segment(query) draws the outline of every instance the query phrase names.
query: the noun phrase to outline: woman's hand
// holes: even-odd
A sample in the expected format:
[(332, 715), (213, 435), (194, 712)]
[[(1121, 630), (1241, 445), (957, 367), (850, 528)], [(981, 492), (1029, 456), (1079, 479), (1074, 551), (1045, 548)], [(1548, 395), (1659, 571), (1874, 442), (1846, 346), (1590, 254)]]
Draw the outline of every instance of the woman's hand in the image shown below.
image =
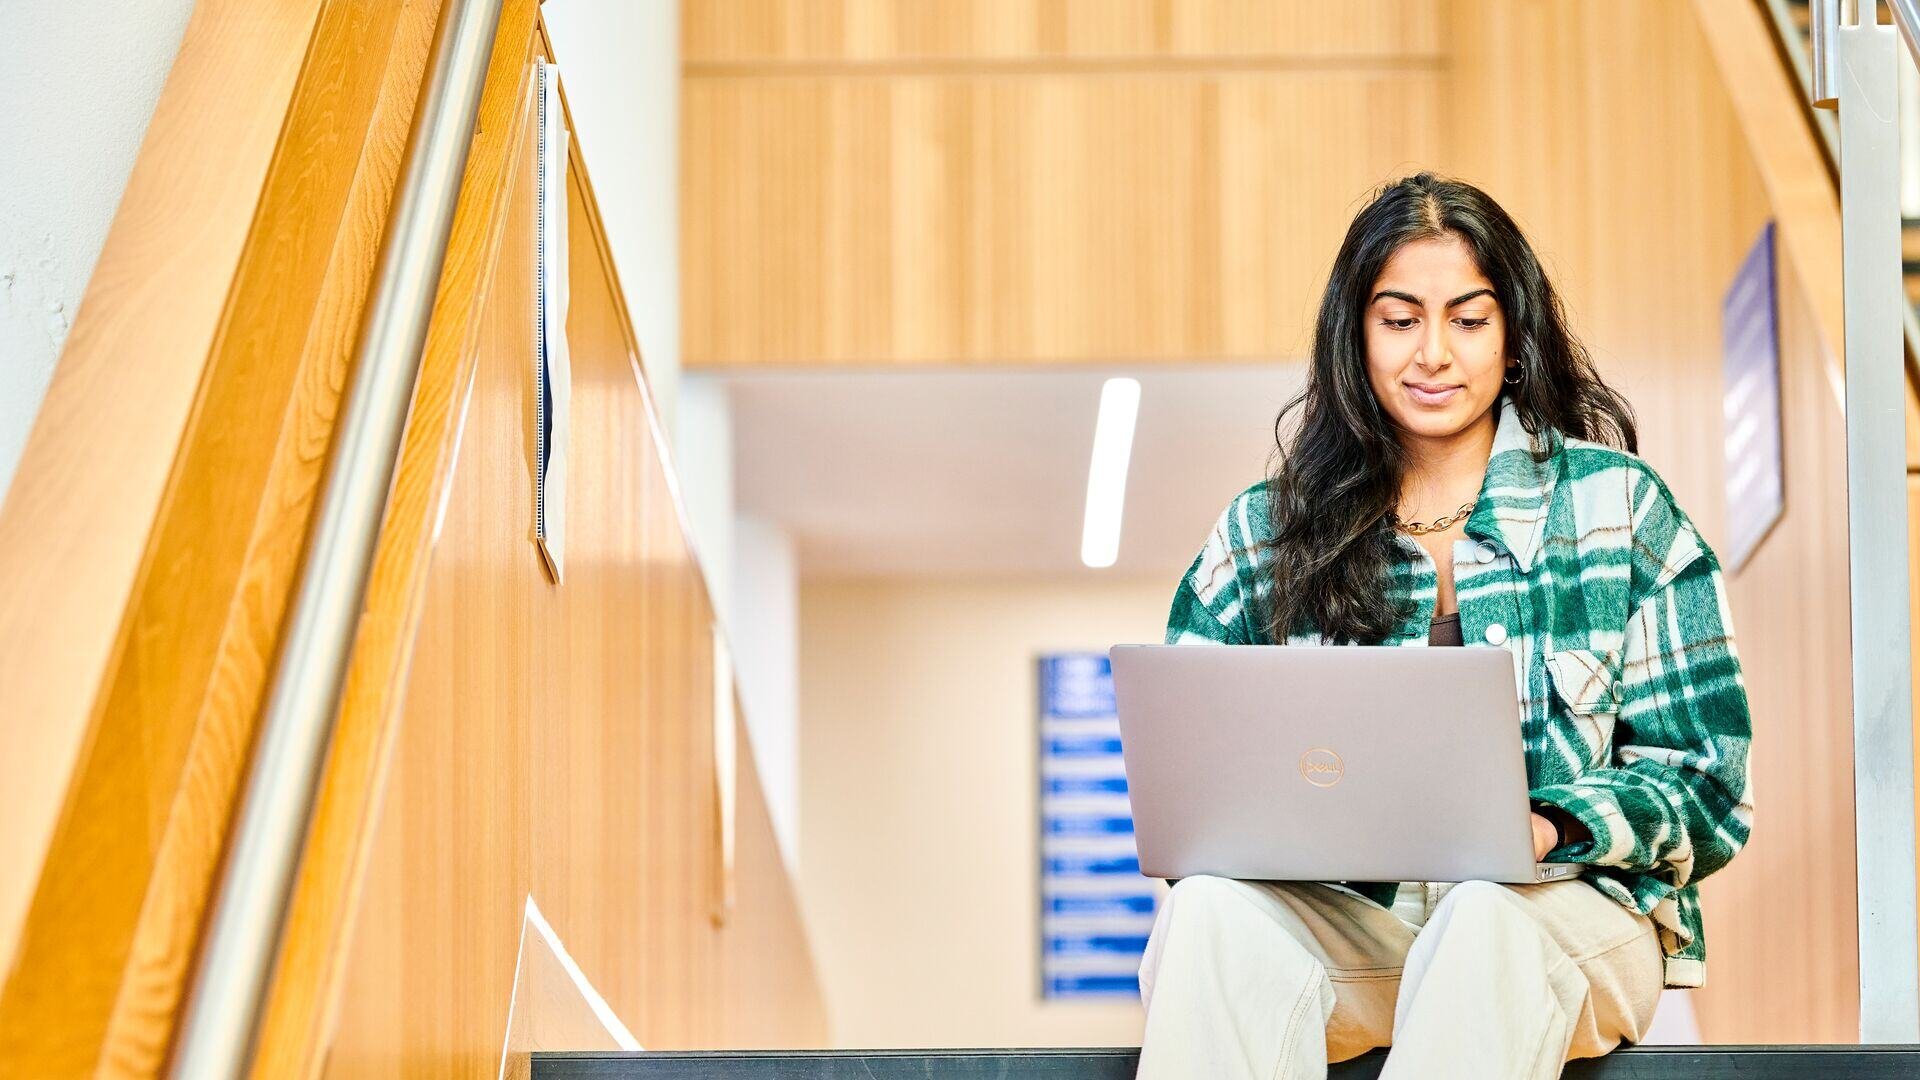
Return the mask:
[(1531, 820), (1535, 861), (1539, 861), (1558, 845), (1558, 831), (1554, 823), (1537, 812), (1532, 812)]

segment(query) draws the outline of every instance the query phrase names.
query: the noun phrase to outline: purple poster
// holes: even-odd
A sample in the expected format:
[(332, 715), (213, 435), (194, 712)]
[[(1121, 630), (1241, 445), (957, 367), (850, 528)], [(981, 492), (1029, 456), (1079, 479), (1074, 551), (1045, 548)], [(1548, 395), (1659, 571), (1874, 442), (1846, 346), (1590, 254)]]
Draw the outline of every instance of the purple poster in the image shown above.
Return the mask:
[(1722, 313), (1724, 393), (1723, 400), (1727, 535), (1723, 561), (1729, 575), (1742, 567), (1784, 509), (1778, 335), (1773, 242), (1776, 228), (1769, 222), (1744, 260), (1724, 297)]

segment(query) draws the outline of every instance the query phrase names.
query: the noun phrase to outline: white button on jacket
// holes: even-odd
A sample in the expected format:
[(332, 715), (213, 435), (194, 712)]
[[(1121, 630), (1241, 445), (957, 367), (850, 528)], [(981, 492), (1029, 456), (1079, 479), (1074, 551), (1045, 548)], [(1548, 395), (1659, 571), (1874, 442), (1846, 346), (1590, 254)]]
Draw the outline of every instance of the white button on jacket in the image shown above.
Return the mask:
[(1475, 557), (1479, 563), (1484, 564), (1490, 563), (1497, 557), (1497, 552), (1493, 545), (1483, 542), (1478, 546)]
[(1493, 623), (1488, 626), (1485, 631), (1485, 639), (1489, 644), (1497, 646), (1502, 645), (1507, 638), (1507, 631), (1503, 624)]

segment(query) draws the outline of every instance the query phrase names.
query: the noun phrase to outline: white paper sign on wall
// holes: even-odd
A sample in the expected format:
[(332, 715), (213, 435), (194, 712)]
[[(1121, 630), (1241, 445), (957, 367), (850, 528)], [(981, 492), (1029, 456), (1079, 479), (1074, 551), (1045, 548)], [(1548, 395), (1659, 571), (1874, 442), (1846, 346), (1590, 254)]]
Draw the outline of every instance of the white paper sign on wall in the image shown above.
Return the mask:
[(569, 302), (568, 251), (568, 135), (560, 95), (557, 67), (542, 60), (536, 62), (538, 135), (537, 190), (537, 274), (538, 310), (535, 321), (535, 437), (536, 441), (535, 538), (544, 565), (556, 585), (564, 579), (571, 384), (566, 324)]

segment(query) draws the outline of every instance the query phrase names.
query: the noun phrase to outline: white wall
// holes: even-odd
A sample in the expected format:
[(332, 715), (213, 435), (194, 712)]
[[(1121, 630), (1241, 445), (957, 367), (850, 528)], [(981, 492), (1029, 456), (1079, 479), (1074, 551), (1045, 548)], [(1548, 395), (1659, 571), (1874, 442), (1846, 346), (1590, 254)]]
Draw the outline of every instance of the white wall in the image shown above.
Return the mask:
[(734, 561), (735, 503), (733, 441), (731, 427), (732, 412), (724, 380), (698, 375), (682, 380), (678, 415), (682, 426), (674, 450), (676, 472), (690, 522), (693, 541), (706, 576), (714, 608), (725, 619), (731, 620), (732, 577)]
[(807, 582), (801, 600), (801, 828), (805, 865), (800, 892), (837, 1046), (1100, 1046), (1139, 1045), (1143, 1015), (1135, 1000), (1044, 1003), (1039, 996), (1037, 655), (1161, 640), (1174, 582), (1121, 580), (1110, 583)]
[(694, 541), (715, 608), (724, 624), (745, 714), (744, 719), (779, 847), (790, 873), (799, 873), (798, 603), (799, 567), (793, 538), (774, 521), (741, 516), (736, 510), (733, 411), (725, 379), (692, 374), (681, 381), (676, 464)]
[(11, 0), (0, 4), (0, 40), (8, 43), (8, 61), (0, 67), (0, 500), (4, 497), (122, 193), (191, 12), (192, 0)]
[(542, 7), (577, 137), (594, 189), (653, 389), (669, 432), (676, 432), (680, 355), (678, 221), (679, 55), (679, 3), (675, 0), (551, 0)]
[(744, 515), (735, 518), (731, 595), (726, 618), (747, 725), (776, 839), (790, 871), (801, 866), (800, 836), (799, 627), (800, 576), (797, 552), (792, 536), (775, 522)]

